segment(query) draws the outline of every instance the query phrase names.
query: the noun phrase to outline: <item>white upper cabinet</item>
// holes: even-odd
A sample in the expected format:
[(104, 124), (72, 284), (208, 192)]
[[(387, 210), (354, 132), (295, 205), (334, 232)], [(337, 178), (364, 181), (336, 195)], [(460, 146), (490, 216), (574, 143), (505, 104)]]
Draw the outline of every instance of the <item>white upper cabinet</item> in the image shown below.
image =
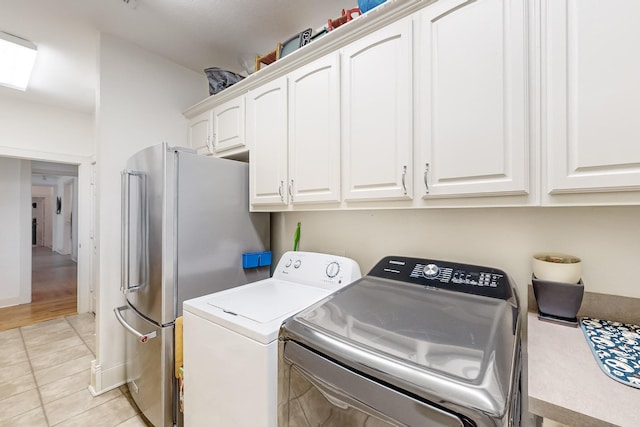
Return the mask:
[(189, 129), (188, 140), (190, 148), (200, 151), (210, 151), (208, 147), (211, 147), (212, 123), (212, 110), (207, 110), (191, 118), (188, 123)]
[(529, 190), (530, 165), (527, 82), (527, 15), (526, 2), (519, 0), (442, 0), (426, 8), (418, 14), (419, 25), (417, 45), (417, 81), (419, 95), (416, 114), (418, 140), (416, 146), (420, 154), (416, 174), (420, 174), (419, 191), (423, 198), (510, 195), (527, 194)]
[(412, 199), (412, 86), (412, 19), (405, 18), (364, 37), (345, 47), (342, 53), (342, 82), (343, 198), (347, 201), (388, 200)]
[(216, 154), (229, 150), (241, 147), (245, 147), (245, 100), (243, 96), (240, 96), (213, 108), (213, 130), (212, 141), (213, 149)]
[(287, 177), (287, 77), (281, 77), (248, 92), (246, 96), (246, 136), (250, 151), (250, 202), (252, 206), (267, 205), (288, 205)]
[(547, 0), (542, 2), (542, 130), (543, 146), (546, 150), (547, 174), (547, 193), (552, 194), (603, 192), (640, 190), (640, 118), (638, 105), (640, 98), (640, 3), (636, 0), (620, 0), (613, 2), (598, 0)]
[(289, 112), (288, 116), (289, 126), (289, 137), (288, 191), (291, 204), (333, 202), (340, 202), (340, 115), (339, 54), (335, 52), (304, 66), (289, 74), (288, 79)]

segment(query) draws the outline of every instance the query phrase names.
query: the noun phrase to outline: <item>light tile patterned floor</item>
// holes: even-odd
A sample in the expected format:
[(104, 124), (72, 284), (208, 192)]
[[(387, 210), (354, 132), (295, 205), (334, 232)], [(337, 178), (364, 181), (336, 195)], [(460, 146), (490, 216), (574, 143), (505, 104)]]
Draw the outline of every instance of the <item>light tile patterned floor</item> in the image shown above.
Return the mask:
[(147, 427), (146, 423), (131, 403), (125, 386), (95, 397), (87, 390), (90, 383), (90, 363), (95, 357), (95, 320), (92, 314), (85, 313), (0, 332), (0, 427), (75, 427), (116, 427)]

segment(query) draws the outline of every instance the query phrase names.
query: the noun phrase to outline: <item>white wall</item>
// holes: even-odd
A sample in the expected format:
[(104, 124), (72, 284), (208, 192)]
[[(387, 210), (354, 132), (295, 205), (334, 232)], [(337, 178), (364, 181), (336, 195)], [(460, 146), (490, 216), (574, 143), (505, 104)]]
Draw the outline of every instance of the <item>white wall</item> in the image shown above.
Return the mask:
[(17, 157), (25, 157), (46, 160), (58, 160), (59, 155), (84, 156), (91, 156), (93, 152), (93, 116), (89, 114), (83, 114), (41, 104), (23, 101), (12, 97), (0, 97), (0, 155), (10, 155), (17, 154)]
[(358, 261), (364, 275), (385, 255), (402, 255), (455, 261), (496, 267), (504, 270), (517, 281), (522, 303), (526, 305), (526, 293), (531, 275), (530, 258), (534, 252), (549, 251), (570, 253), (583, 259), (583, 279), (586, 291), (640, 298), (640, 285), (635, 267), (640, 260), (640, 206), (625, 207), (520, 208), (371, 211), (315, 212), (273, 214), (272, 219), (272, 246), (275, 260), (286, 250), (291, 250), (296, 223), (301, 222), (300, 250), (327, 252), (350, 257)]
[(125, 168), (127, 159), (142, 148), (167, 141), (170, 145), (187, 145), (187, 123), (181, 112), (208, 96), (208, 88), (205, 76), (180, 66), (115, 37), (103, 34), (100, 41), (99, 64), (99, 92), (96, 116), (97, 138), (97, 167), (99, 239), (99, 301), (97, 309), (97, 360), (92, 371), (92, 387), (94, 392), (101, 393), (124, 382), (124, 329), (117, 323), (112, 310), (125, 302), (120, 290), (120, 171)]
[(29, 161), (0, 158), (0, 222), (3, 226), (0, 232), (0, 270), (2, 274), (2, 280), (0, 280), (0, 308), (30, 302), (31, 298), (31, 169)]

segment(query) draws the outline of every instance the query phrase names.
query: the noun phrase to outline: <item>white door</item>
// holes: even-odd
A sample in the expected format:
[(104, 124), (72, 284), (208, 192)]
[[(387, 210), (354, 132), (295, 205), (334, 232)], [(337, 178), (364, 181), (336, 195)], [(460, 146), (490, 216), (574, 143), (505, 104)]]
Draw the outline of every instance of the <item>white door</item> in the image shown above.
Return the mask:
[(289, 112), (288, 116), (289, 126), (289, 185), (291, 189), (291, 203), (340, 202), (340, 130), (339, 53), (335, 52), (300, 68), (289, 75)]
[(342, 55), (342, 92), (343, 179), (344, 199), (348, 201), (406, 199), (412, 198), (412, 73), (412, 18), (406, 18), (364, 37), (344, 48)]
[(416, 172), (423, 175), (420, 192), (424, 198), (488, 195), (527, 194), (529, 187), (529, 140), (527, 122), (527, 10), (525, 0), (442, 0), (420, 12), (420, 37), (417, 41), (419, 60), (417, 75), (419, 93), (417, 126), (419, 130), (420, 170)]
[(219, 153), (231, 149), (245, 146), (245, 99), (243, 95), (219, 105), (213, 109), (213, 144), (214, 152)]
[(546, 149), (547, 174), (548, 178), (547, 191), (552, 194), (625, 190), (639, 190), (640, 186), (640, 123), (638, 115), (638, 103), (640, 99), (640, 3), (636, 0), (620, 0), (613, 2), (598, 0), (547, 0), (542, 2), (543, 31), (542, 40), (543, 103), (542, 108), (543, 132), (543, 145)]
[(189, 120), (189, 147), (196, 150), (204, 150), (209, 152), (213, 152), (211, 137), (212, 110), (209, 110), (201, 113)]
[(265, 84), (247, 93), (246, 110), (246, 136), (250, 151), (250, 202), (252, 206), (269, 205), (284, 206), (288, 205), (287, 154), (287, 80), (285, 76)]

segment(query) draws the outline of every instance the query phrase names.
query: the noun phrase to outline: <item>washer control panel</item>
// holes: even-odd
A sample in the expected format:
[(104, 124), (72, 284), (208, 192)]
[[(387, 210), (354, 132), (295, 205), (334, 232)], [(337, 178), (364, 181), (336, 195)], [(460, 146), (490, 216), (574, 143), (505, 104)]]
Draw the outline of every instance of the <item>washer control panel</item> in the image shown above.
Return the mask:
[(361, 272), (358, 263), (351, 259), (334, 255), (309, 252), (291, 251), (285, 253), (281, 258), (274, 271), (273, 278), (300, 283), (302, 284), (330, 289), (337, 289), (354, 281), (361, 277)]
[(390, 256), (384, 258), (369, 272), (369, 276), (378, 277), (406, 282), (433, 288), (437, 288), (508, 300), (512, 294), (508, 276), (501, 270), (493, 268), (435, 260)]

